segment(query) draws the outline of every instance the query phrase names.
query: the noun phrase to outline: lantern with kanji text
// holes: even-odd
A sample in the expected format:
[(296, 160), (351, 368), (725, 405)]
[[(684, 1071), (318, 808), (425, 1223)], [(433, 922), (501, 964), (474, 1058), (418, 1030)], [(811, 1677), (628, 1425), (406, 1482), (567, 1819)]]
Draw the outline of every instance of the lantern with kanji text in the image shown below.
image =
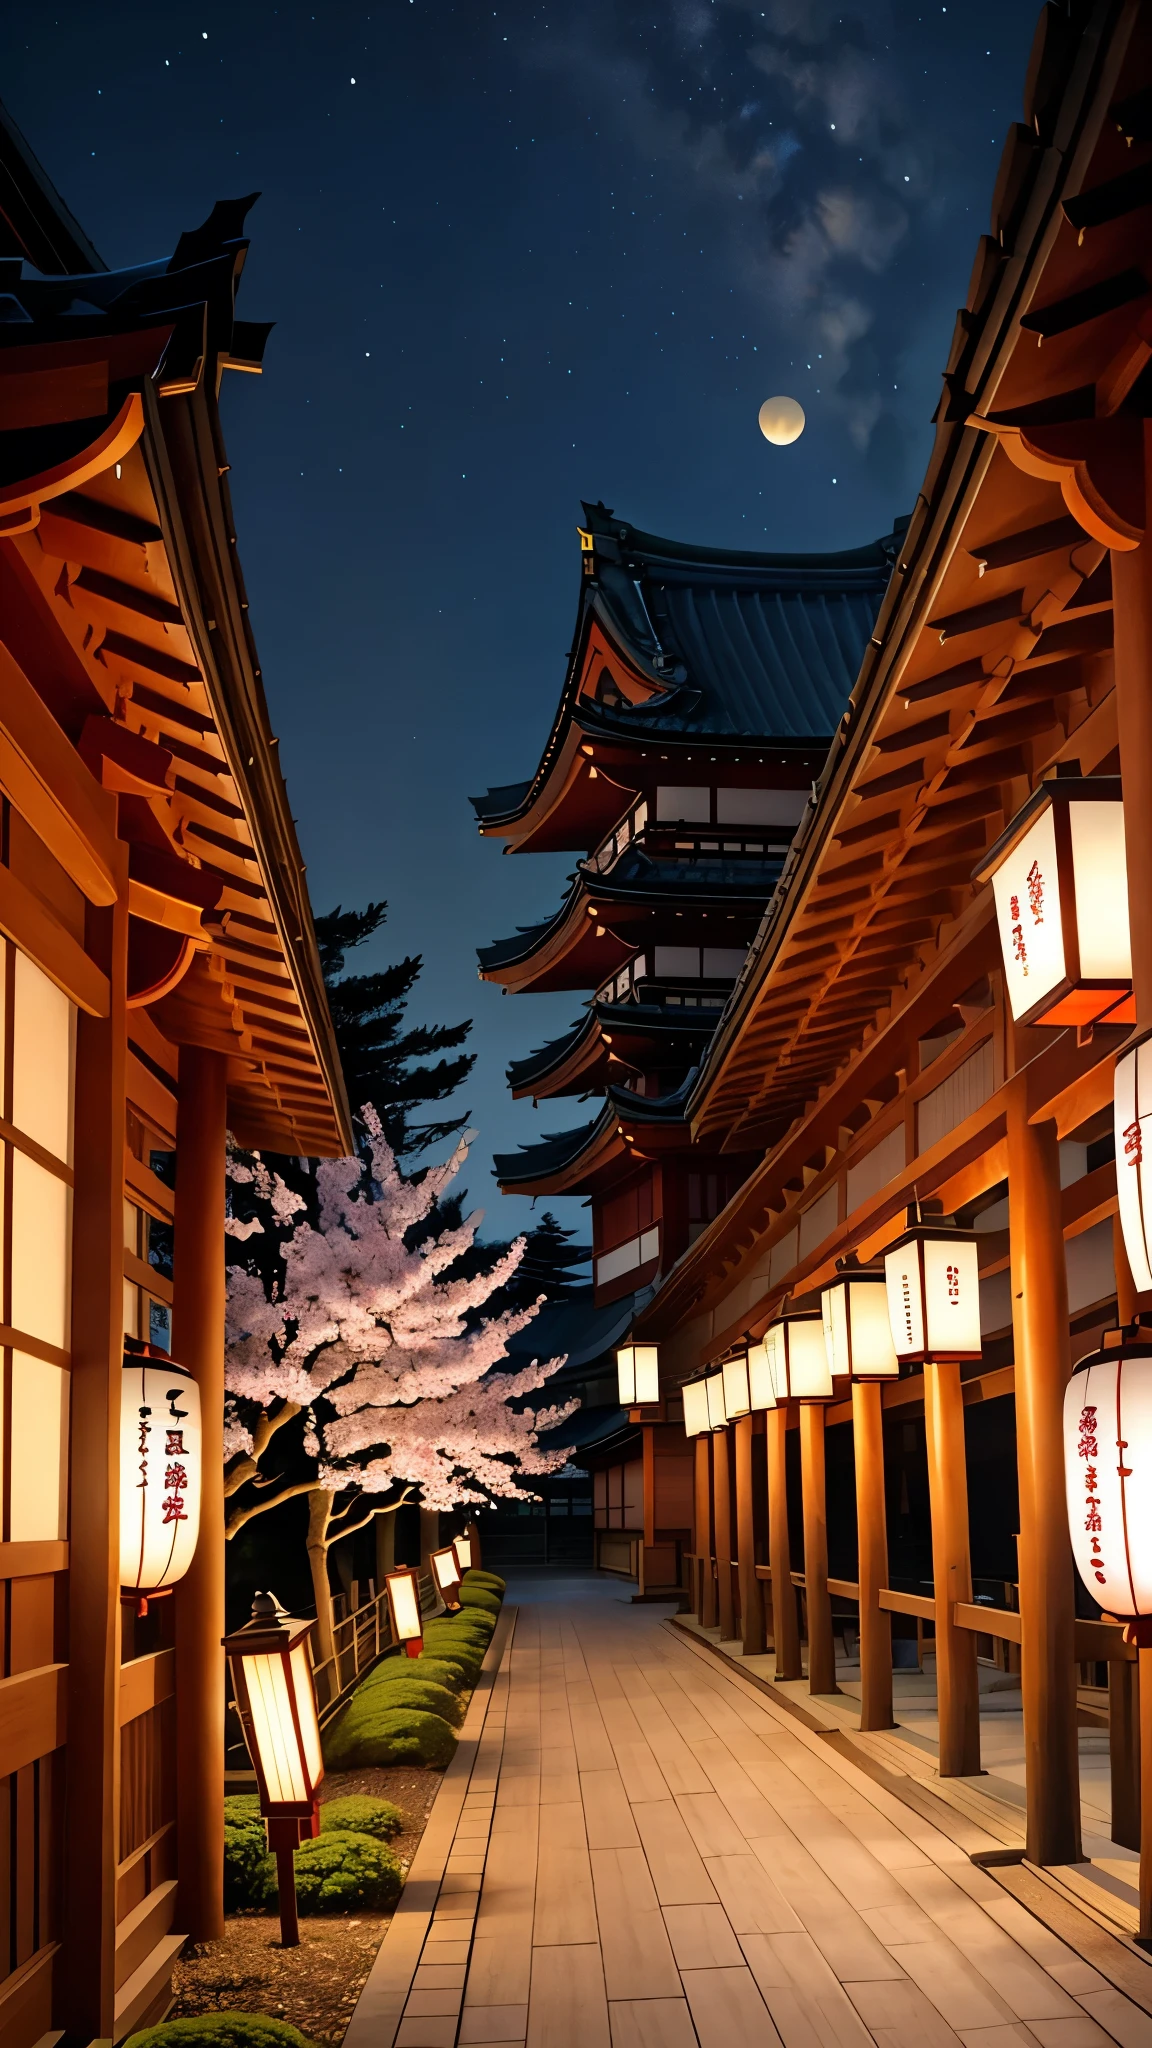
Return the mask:
[(1146, 1033), (1126, 1046), (1117, 1059), (1114, 1080), (1114, 1124), (1117, 1197), (1124, 1244), (1137, 1293), (1152, 1291), (1152, 1081), (1152, 1033)]
[(947, 1224), (910, 1220), (910, 1226), (885, 1253), (885, 1274), (891, 1339), (901, 1364), (920, 1364), (928, 1360), (965, 1362), (981, 1358), (980, 1305), (976, 1234)]
[(120, 1582), (124, 1598), (136, 1600), (138, 1613), (146, 1613), (148, 1600), (169, 1592), (188, 1569), (196, 1548), (199, 1526), (202, 1466), (199, 1387), (191, 1375), (165, 1352), (127, 1338), (121, 1376), (120, 1427)]
[(1074, 1561), (1085, 1587), (1104, 1611), (1131, 1624), (1136, 1639), (1152, 1646), (1152, 1329), (1137, 1324), (1105, 1332), (1101, 1347), (1078, 1362), (1066, 1387), (1064, 1403), (1065, 1471), (1069, 1525)]
[(992, 881), (1007, 991), (1015, 1023), (1054, 1026), (1084, 1025), (1105, 1019), (1114, 1024), (1134, 1022), (1124, 816), (1119, 776), (1081, 777), (1073, 764), (1059, 764), (1072, 770), (1041, 783), (977, 866), (975, 881)]

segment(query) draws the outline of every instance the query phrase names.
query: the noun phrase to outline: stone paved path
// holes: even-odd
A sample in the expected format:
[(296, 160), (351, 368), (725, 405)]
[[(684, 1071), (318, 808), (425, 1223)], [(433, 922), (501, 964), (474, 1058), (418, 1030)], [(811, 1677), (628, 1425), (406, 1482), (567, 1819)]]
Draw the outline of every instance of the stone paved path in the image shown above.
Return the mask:
[(950, 1841), (763, 1696), (662, 1627), (663, 1610), (631, 1605), (623, 1588), (593, 1581), (509, 1587), (518, 1607), (514, 1639), (497, 1679), (440, 1893), (395, 2039), (398, 2048), (528, 2043), (528, 2048), (831, 2048), (940, 2048), (959, 2041), (976, 2048), (1089, 2048), (1110, 2042), (1152, 2048), (1152, 2019), (1049, 1931)]

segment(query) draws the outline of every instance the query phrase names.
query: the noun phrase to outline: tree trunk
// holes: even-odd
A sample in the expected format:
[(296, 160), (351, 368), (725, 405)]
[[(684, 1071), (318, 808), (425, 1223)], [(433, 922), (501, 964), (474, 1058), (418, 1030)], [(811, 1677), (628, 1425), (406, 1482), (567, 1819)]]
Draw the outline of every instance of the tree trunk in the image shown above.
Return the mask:
[(319, 1664), (335, 1656), (332, 1605), (328, 1579), (328, 1529), (332, 1516), (334, 1495), (323, 1487), (309, 1491), (309, 1523), (307, 1545), (317, 1616), (315, 1643), (315, 1662)]

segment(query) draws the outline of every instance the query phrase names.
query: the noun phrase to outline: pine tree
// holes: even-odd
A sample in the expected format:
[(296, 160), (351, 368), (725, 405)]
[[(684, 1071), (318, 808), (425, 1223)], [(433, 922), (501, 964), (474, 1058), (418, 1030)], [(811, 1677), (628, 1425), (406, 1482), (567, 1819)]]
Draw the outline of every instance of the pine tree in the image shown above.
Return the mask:
[(501, 1299), (511, 1306), (539, 1298), (549, 1301), (566, 1301), (584, 1292), (590, 1284), (590, 1273), (577, 1270), (587, 1265), (591, 1257), (591, 1247), (569, 1242), (578, 1235), (575, 1229), (563, 1227), (551, 1211), (546, 1210), (537, 1224), (527, 1233), (524, 1255), (515, 1274), (503, 1291)]
[(371, 902), (362, 910), (344, 911), (342, 905), (315, 921), (320, 957), (350, 1102), (377, 1104), (387, 1142), (396, 1157), (412, 1156), (462, 1130), (467, 1115), (421, 1123), (411, 1122), (413, 1111), (451, 1096), (471, 1072), (476, 1056), (465, 1052), (454, 1058), (435, 1058), (462, 1045), (472, 1029), (471, 1019), (454, 1026), (404, 1026), (405, 1005), (423, 967), (422, 955), (409, 956), (376, 974), (345, 975), (345, 955), (366, 942), (386, 921), (387, 903)]

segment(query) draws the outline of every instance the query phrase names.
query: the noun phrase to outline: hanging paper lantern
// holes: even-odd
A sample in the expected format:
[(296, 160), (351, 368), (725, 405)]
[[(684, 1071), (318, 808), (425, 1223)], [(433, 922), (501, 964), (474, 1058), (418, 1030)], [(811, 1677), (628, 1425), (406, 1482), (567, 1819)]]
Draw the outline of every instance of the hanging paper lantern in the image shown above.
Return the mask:
[(883, 1381), (899, 1377), (899, 1363), (892, 1339), (885, 1272), (848, 1267), (821, 1292), (823, 1329), (828, 1360), (833, 1376), (848, 1376), (857, 1381)]
[(748, 1347), (748, 1361), (750, 1405), (753, 1411), (766, 1411), (775, 1407), (777, 1403), (771, 1365), (765, 1340), (761, 1339)]
[(703, 1377), (686, 1383), (682, 1389), (684, 1420), (686, 1434), (691, 1437), (707, 1433), (711, 1427), (707, 1389), (707, 1384)]
[(658, 1346), (630, 1344), (617, 1350), (618, 1387), (620, 1404), (624, 1407), (655, 1404), (660, 1401)]
[(198, 1542), (202, 1468), (199, 1388), (191, 1375), (163, 1352), (147, 1345), (125, 1352), (121, 1380), (120, 1469), (120, 1584), (125, 1594), (137, 1597), (141, 1614), (146, 1611), (148, 1598), (171, 1588), (187, 1572)]
[(992, 880), (1007, 990), (1014, 1020), (1019, 1024), (1080, 1025), (1108, 1016), (1110, 1023), (1134, 1022), (1124, 818), (1120, 778), (1071, 775), (1042, 782), (975, 870), (975, 881)]
[(709, 1427), (713, 1430), (721, 1429), (726, 1425), (727, 1417), (724, 1396), (724, 1377), (722, 1369), (711, 1372), (704, 1382), (707, 1394), (709, 1421)]
[(922, 1363), (927, 1360), (962, 1362), (981, 1358), (980, 1308), (976, 1234), (945, 1225), (916, 1222), (885, 1252), (885, 1273), (891, 1337), (901, 1363)]
[(818, 1402), (830, 1399), (833, 1391), (821, 1313), (805, 1312), (786, 1315), (770, 1325), (765, 1337), (765, 1345), (776, 1401), (795, 1399), (805, 1402)]
[(1125, 1248), (1137, 1293), (1152, 1291), (1152, 1156), (1148, 1155), (1152, 1137), (1152, 1034), (1147, 1034), (1125, 1049), (1117, 1059), (1114, 1083), (1114, 1120), (1117, 1197)]
[(1106, 1333), (1103, 1347), (1079, 1362), (1068, 1384), (1064, 1402), (1065, 1471), (1070, 1534), (1077, 1571), (1094, 1599), (1109, 1614), (1147, 1623), (1137, 1634), (1152, 1643), (1152, 1333), (1133, 1327)]
[(748, 1353), (742, 1349), (723, 1362), (722, 1368), (725, 1414), (729, 1421), (749, 1413), (750, 1405)]

